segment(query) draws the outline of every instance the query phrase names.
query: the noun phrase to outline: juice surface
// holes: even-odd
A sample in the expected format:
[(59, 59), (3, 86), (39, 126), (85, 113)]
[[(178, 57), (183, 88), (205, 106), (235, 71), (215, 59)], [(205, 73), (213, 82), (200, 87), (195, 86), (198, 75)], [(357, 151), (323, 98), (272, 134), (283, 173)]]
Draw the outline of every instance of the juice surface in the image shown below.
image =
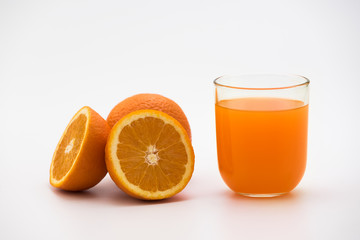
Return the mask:
[(218, 159), (220, 173), (225, 182), (233, 191), (241, 193), (264, 194), (289, 192), (299, 183), (304, 173), (306, 165), (307, 143), (307, 131), (308, 105), (304, 106), (303, 102), (295, 100), (276, 98), (238, 98), (240, 99), (222, 100), (215, 104)]

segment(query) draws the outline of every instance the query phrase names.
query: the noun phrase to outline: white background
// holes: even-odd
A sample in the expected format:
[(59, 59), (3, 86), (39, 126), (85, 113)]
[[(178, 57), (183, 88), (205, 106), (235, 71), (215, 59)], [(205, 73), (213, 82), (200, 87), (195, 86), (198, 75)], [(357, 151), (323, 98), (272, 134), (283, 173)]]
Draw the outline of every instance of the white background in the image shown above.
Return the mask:
[[(360, 139), (359, 113), (360, 93), (360, 2), (355, 0), (331, 1), (160, 1), (34, 1), (0, 0), (0, 239), (130, 239), (134, 238), (191, 239), (360, 239)], [(196, 164), (193, 177), (186, 189), (171, 199), (155, 202), (146, 202), (132, 199), (117, 189), (108, 176), (93, 189), (80, 193), (68, 193), (54, 189), (48, 182), (51, 158), (57, 143), (68, 122), (76, 111), (84, 105), (90, 106), (105, 118), (115, 104), (127, 97), (142, 92), (159, 93), (176, 101), (187, 115), (192, 128)], [(303, 75), (311, 79), (308, 166), (303, 180), (293, 192), (282, 197), (270, 199), (251, 199), (234, 195), (222, 181), (217, 168), (214, 110), (213, 79), (221, 75), (243, 73), (287, 73)]]

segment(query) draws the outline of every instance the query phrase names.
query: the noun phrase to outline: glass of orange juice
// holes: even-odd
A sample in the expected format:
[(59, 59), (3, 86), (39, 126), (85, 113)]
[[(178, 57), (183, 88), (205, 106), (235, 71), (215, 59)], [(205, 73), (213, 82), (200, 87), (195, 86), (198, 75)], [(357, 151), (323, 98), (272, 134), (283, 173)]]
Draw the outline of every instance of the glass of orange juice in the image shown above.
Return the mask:
[(305, 77), (294, 75), (254, 74), (255, 75), (223, 76), (215, 79), (215, 104), (217, 149), (219, 170), (224, 181), (231, 190), (242, 195), (254, 197), (269, 197), (278, 196), (289, 192), (295, 188), (303, 177), (306, 165), (307, 147), (308, 112), (309, 80)]

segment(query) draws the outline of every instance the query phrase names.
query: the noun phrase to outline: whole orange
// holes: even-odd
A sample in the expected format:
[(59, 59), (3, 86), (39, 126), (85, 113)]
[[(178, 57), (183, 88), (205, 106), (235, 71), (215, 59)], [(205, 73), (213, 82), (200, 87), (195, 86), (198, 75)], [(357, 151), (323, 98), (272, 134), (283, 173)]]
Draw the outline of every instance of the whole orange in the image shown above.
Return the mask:
[(172, 100), (161, 95), (157, 94), (144, 93), (142, 94), (138, 94), (125, 99), (116, 105), (111, 111), (107, 118), (107, 122), (111, 128), (123, 117), (131, 112), (139, 110), (150, 109), (164, 112), (174, 118), (183, 126), (186, 131), (188, 135), (189, 139), (191, 139), (191, 132), (189, 123), (183, 111), (179, 105)]

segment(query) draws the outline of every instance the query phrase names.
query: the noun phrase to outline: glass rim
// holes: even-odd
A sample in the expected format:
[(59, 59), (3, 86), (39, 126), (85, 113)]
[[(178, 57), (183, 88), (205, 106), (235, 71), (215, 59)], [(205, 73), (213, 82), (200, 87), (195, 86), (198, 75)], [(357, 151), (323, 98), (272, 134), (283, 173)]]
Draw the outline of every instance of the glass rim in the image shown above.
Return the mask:
[[(310, 84), (310, 80), (307, 78), (301, 75), (291, 74), (243, 74), (239, 75), (223, 75), (219, 77), (216, 78), (213, 82), (215, 86), (217, 86), (236, 89), (245, 90), (277, 90), (294, 88), (302, 86), (307, 86)], [(277, 77), (296, 77), (301, 79), (304, 80), (299, 82), (301, 83), (295, 84), (291, 84), (280, 87), (249, 87), (233, 86), (229, 84), (219, 83), (219, 80), (229, 77), (245, 78), (246, 77), (257, 77), (255, 76), (264, 77), (268, 76)]]

